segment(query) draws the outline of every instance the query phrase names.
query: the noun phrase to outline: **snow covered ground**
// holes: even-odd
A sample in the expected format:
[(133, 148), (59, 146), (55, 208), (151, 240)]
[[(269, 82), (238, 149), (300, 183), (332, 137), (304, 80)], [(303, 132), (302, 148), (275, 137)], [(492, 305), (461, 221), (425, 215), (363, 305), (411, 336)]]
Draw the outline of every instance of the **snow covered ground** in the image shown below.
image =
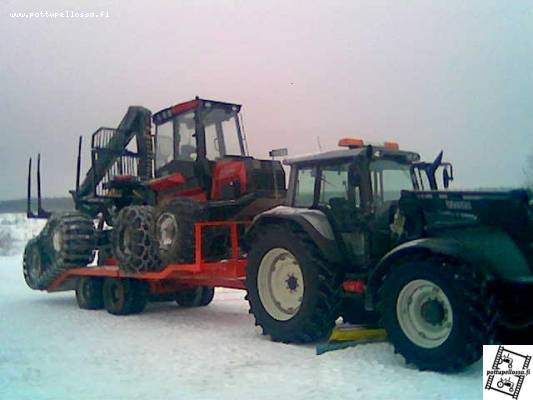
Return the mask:
[[(482, 395), (482, 366), (479, 362), (461, 374), (449, 375), (418, 371), (405, 365), (402, 357), (394, 354), (392, 346), (386, 343), (369, 344), (316, 356), (314, 346), (272, 343), (255, 328), (242, 291), (218, 289), (213, 303), (207, 307), (195, 309), (180, 308), (173, 303), (151, 303), (143, 314), (123, 317), (112, 316), (105, 311), (88, 311), (78, 309), (72, 292), (50, 294), (30, 290), (25, 284), (21, 272), (21, 246), (17, 246), (19, 254), (0, 257), (0, 399), (128, 399), (306, 399), (480, 399)], [(0, 216), (0, 227), (5, 219), (14, 220), (13, 235), (25, 239), (39, 227), (38, 223), (26, 224), (23, 218)]]

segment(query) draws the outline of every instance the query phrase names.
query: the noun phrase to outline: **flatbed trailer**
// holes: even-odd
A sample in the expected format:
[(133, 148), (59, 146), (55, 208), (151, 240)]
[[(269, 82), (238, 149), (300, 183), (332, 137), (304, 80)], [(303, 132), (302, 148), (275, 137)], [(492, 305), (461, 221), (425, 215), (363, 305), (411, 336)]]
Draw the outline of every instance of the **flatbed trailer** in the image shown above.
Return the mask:
[[(170, 264), (159, 271), (132, 273), (127, 272), (121, 269), (112, 258), (104, 260), (102, 265), (95, 265), (84, 267), (68, 268), (62, 273), (46, 288), (46, 292), (57, 292), (75, 290), (78, 303), (81, 308), (95, 309), (104, 307), (114, 314), (127, 314), (143, 311), (144, 305), (125, 312), (115, 312), (107, 307), (104, 299), (105, 295), (104, 282), (107, 278), (120, 282), (131, 280), (142, 283), (144, 293), (140, 301), (145, 304), (148, 300), (158, 298), (173, 300), (173, 295), (201, 288), (212, 290), (217, 287), (246, 290), (246, 277), (247, 259), (240, 245), (239, 233), (242, 227), (249, 225), (250, 221), (212, 221), (195, 223), (195, 259), (194, 263)], [(228, 229), (230, 233), (230, 255), (227, 259), (215, 260), (207, 260), (204, 256), (203, 232), (205, 228)], [(360, 295), (365, 291), (365, 284), (359, 280), (345, 280), (342, 285), (345, 296)], [(85, 294), (84, 300), (83, 287), (80, 281), (98, 283), (96, 293), (93, 286), (89, 289), (94, 293)], [(129, 289), (140, 292), (139, 287), (133, 287)], [(191, 307), (197, 304), (186, 304)]]
[[(114, 312), (107, 307), (105, 300), (105, 280), (109, 279), (121, 282), (132, 280), (138, 283), (143, 282), (141, 291), (138, 285), (129, 289), (138, 292), (143, 291), (141, 302), (145, 303), (150, 299), (158, 297), (173, 295), (177, 293), (189, 291), (199, 288), (209, 288), (222, 287), (236, 289), (245, 289), (246, 270), (247, 262), (239, 243), (239, 228), (250, 223), (239, 221), (214, 221), (195, 223), (195, 259), (193, 263), (175, 264), (170, 264), (159, 271), (132, 273), (127, 272), (121, 269), (112, 258), (104, 260), (102, 264), (84, 267), (68, 268), (55, 279), (45, 290), (49, 292), (76, 290), (76, 297), (81, 308), (95, 309), (104, 307), (114, 314), (128, 314), (142, 311), (144, 306), (121, 312)], [(230, 233), (230, 253), (227, 259), (213, 261), (204, 259), (204, 244), (202, 239), (204, 228), (212, 228), (219, 229), (228, 229)], [(84, 291), (80, 281), (92, 283), (88, 293), (77, 293)], [(138, 297), (140, 293), (134, 293)], [(96, 284), (96, 294), (94, 284)]]

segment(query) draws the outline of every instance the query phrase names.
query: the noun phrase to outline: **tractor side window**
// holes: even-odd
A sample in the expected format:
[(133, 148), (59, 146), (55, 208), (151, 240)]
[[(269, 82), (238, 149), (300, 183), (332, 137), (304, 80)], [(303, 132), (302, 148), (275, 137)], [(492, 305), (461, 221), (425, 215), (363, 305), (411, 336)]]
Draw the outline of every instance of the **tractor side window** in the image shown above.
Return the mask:
[(155, 153), (156, 169), (158, 169), (167, 164), (173, 160), (173, 125), (171, 120), (161, 125), (157, 126), (156, 141), (156, 155)]
[(238, 128), (237, 115), (235, 115), (229, 119), (222, 122), (222, 128), (224, 133), (224, 137), (225, 145), (226, 155), (244, 155), (241, 146), (240, 137)]
[(316, 171), (314, 167), (308, 167), (306, 168), (299, 168), (295, 188), (294, 207), (310, 207), (313, 205), (315, 181)]
[(215, 125), (211, 124), (212, 125), (206, 125), (205, 128), (206, 156), (208, 160), (217, 160), (222, 157), (222, 153), (220, 147), (220, 137), (217, 137), (217, 133)]
[(203, 120), (206, 139), (206, 157), (211, 160), (216, 160), (228, 155), (244, 155), (240, 133), (238, 126), (237, 114), (237, 110), (233, 110), (229, 111), (221, 108), (213, 108), (204, 113)]
[(327, 206), (331, 206), (331, 202), (348, 202), (349, 199), (348, 194), (348, 176), (349, 164), (340, 164), (342, 165), (324, 166), (321, 170), (321, 180), (319, 204)]
[(413, 183), (411, 177), (409, 165), (390, 160), (379, 160), (370, 164), (370, 168), (373, 196), (376, 201), (381, 202), (388, 202), (397, 200), (400, 198), (402, 190), (413, 190)]
[(176, 160), (191, 161), (195, 161), (197, 156), (196, 149), (195, 128), (194, 111), (177, 116), (174, 123), (176, 155)]

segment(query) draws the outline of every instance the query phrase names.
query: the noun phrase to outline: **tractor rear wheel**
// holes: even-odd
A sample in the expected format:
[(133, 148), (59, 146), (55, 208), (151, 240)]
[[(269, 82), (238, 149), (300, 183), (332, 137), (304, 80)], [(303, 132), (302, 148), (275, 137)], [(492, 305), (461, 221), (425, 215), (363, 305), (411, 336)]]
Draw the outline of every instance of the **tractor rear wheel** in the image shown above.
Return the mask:
[(339, 270), (326, 262), (316, 246), (307, 235), (293, 230), (288, 226), (267, 226), (258, 232), (249, 252), (246, 282), (247, 296), (250, 306), (250, 312), (254, 315), (257, 325), (261, 326), (265, 335), (270, 335), (273, 341), (290, 342), (309, 342), (321, 339), (329, 335), (339, 314), (341, 301), (341, 282)]
[(121, 210), (118, 214), (112, 234), (112, 249), (114, 258), (118, 261), (119, 268), (127, 272), (132, 272), (155, 271), (161, 269), (161, 261), (158, 255), (157, 244), (154, 234), (154, 208), (150, 206), (128, 206)]
[(199, 202), (185, 198), (180, 198), (173, 200), (159, 208), (156, 217), (156, 232), (159, 249), (159, 255), (165, 264), (174, 263), (188, 263), (193, 262), (195, 253), (195, 230), (194, 226), (196, 222), (200, 222), (206, 220), (206, 210)]
[(77, 283), (76, 290), (76, 298), (78, 305), (80, 309), (95, 310), (104, 308), (103, 299), (103, 281), (101, 278), (89, 277), (80, 277)]
[(199, 307), (206, 306), (211, 303), (214, 297), (215, 289), (211, 287), (203, 286), (190, 289), (182, 290), (176, 293), (176, 301), (180, 306), (185, 307)]
[(138, 280), (130, 279), (105, 278), (103, 285), (103, 301), (105, 309), (110, 313), (114, 315), (126, 315), (139, 313), (143, 311), (147, 303), (148, 297), (148, 288), (146, 283)]
[(494, 304), (483, 293), (483, 279), (470, 265), (458, 264), (439, 257), (427, 259), (411, 260), (395, 266), (386, 277), (379, 291), (378, 309), (382, 317), (382, 323), (397, 352), (403, 355), (408, 363), (414, 363), (418, 368), (439, 371), (452, 371), (459, 370), (477, 361), (482, 356), (482, 345), (492, 343), (494, 337), (495, 319), (498, 314), (489, 308)]
[(93, 221), (88, 217), (78, 212), (66, 212), (68, 213), (53, 214), (39, 235), (28, 243), (25, 250), (23, 270), (26, 281), (31, 288), (44, 290), (62, 273), (69, 268), (81, 267), (89, 264), (93, 261), (96, 238)]

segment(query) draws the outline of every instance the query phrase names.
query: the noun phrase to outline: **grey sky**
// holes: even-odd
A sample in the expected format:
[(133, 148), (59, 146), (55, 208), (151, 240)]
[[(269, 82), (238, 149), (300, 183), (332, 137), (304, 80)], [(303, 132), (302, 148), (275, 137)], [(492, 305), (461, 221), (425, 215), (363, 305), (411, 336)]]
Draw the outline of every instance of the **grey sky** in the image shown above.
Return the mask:
[[(154, 111), (196, 96), (243, 103), (247, 133), (252, 154), (264, 157), (270, 148), (287, 146), (292, 155), (317, 150), (316, 139), (319, 135), (323, 148), (333, 148), (340, 137), (353, 136), (371, 140), (397, 140), (401, 147), (419, 151), (425, 159), (433, 159), (441, 148), (456, 167), (456, 185), (463, 187), (512, 186), (523, 184), (527, 155), (533, 153), (533, 1), (251, 1), (86, 1), (3, 1), (0, 7), (0, 121), (2, 132), (0, 147), (0, 199), (24, 197), (27, 156), (42, 151), (44, 166), (44, 188), (47, 195), (64, 195), (74, 184), (76, 143), (78, 135), (88, 136), (100, 126), (116, 126), (130, 104), (142, 104)], [(10, 11), (48, 11), (109, 11), (109, 19), (10, 19)], [(89, 160), (89, 150), (85, 146), (85, 167)]]

